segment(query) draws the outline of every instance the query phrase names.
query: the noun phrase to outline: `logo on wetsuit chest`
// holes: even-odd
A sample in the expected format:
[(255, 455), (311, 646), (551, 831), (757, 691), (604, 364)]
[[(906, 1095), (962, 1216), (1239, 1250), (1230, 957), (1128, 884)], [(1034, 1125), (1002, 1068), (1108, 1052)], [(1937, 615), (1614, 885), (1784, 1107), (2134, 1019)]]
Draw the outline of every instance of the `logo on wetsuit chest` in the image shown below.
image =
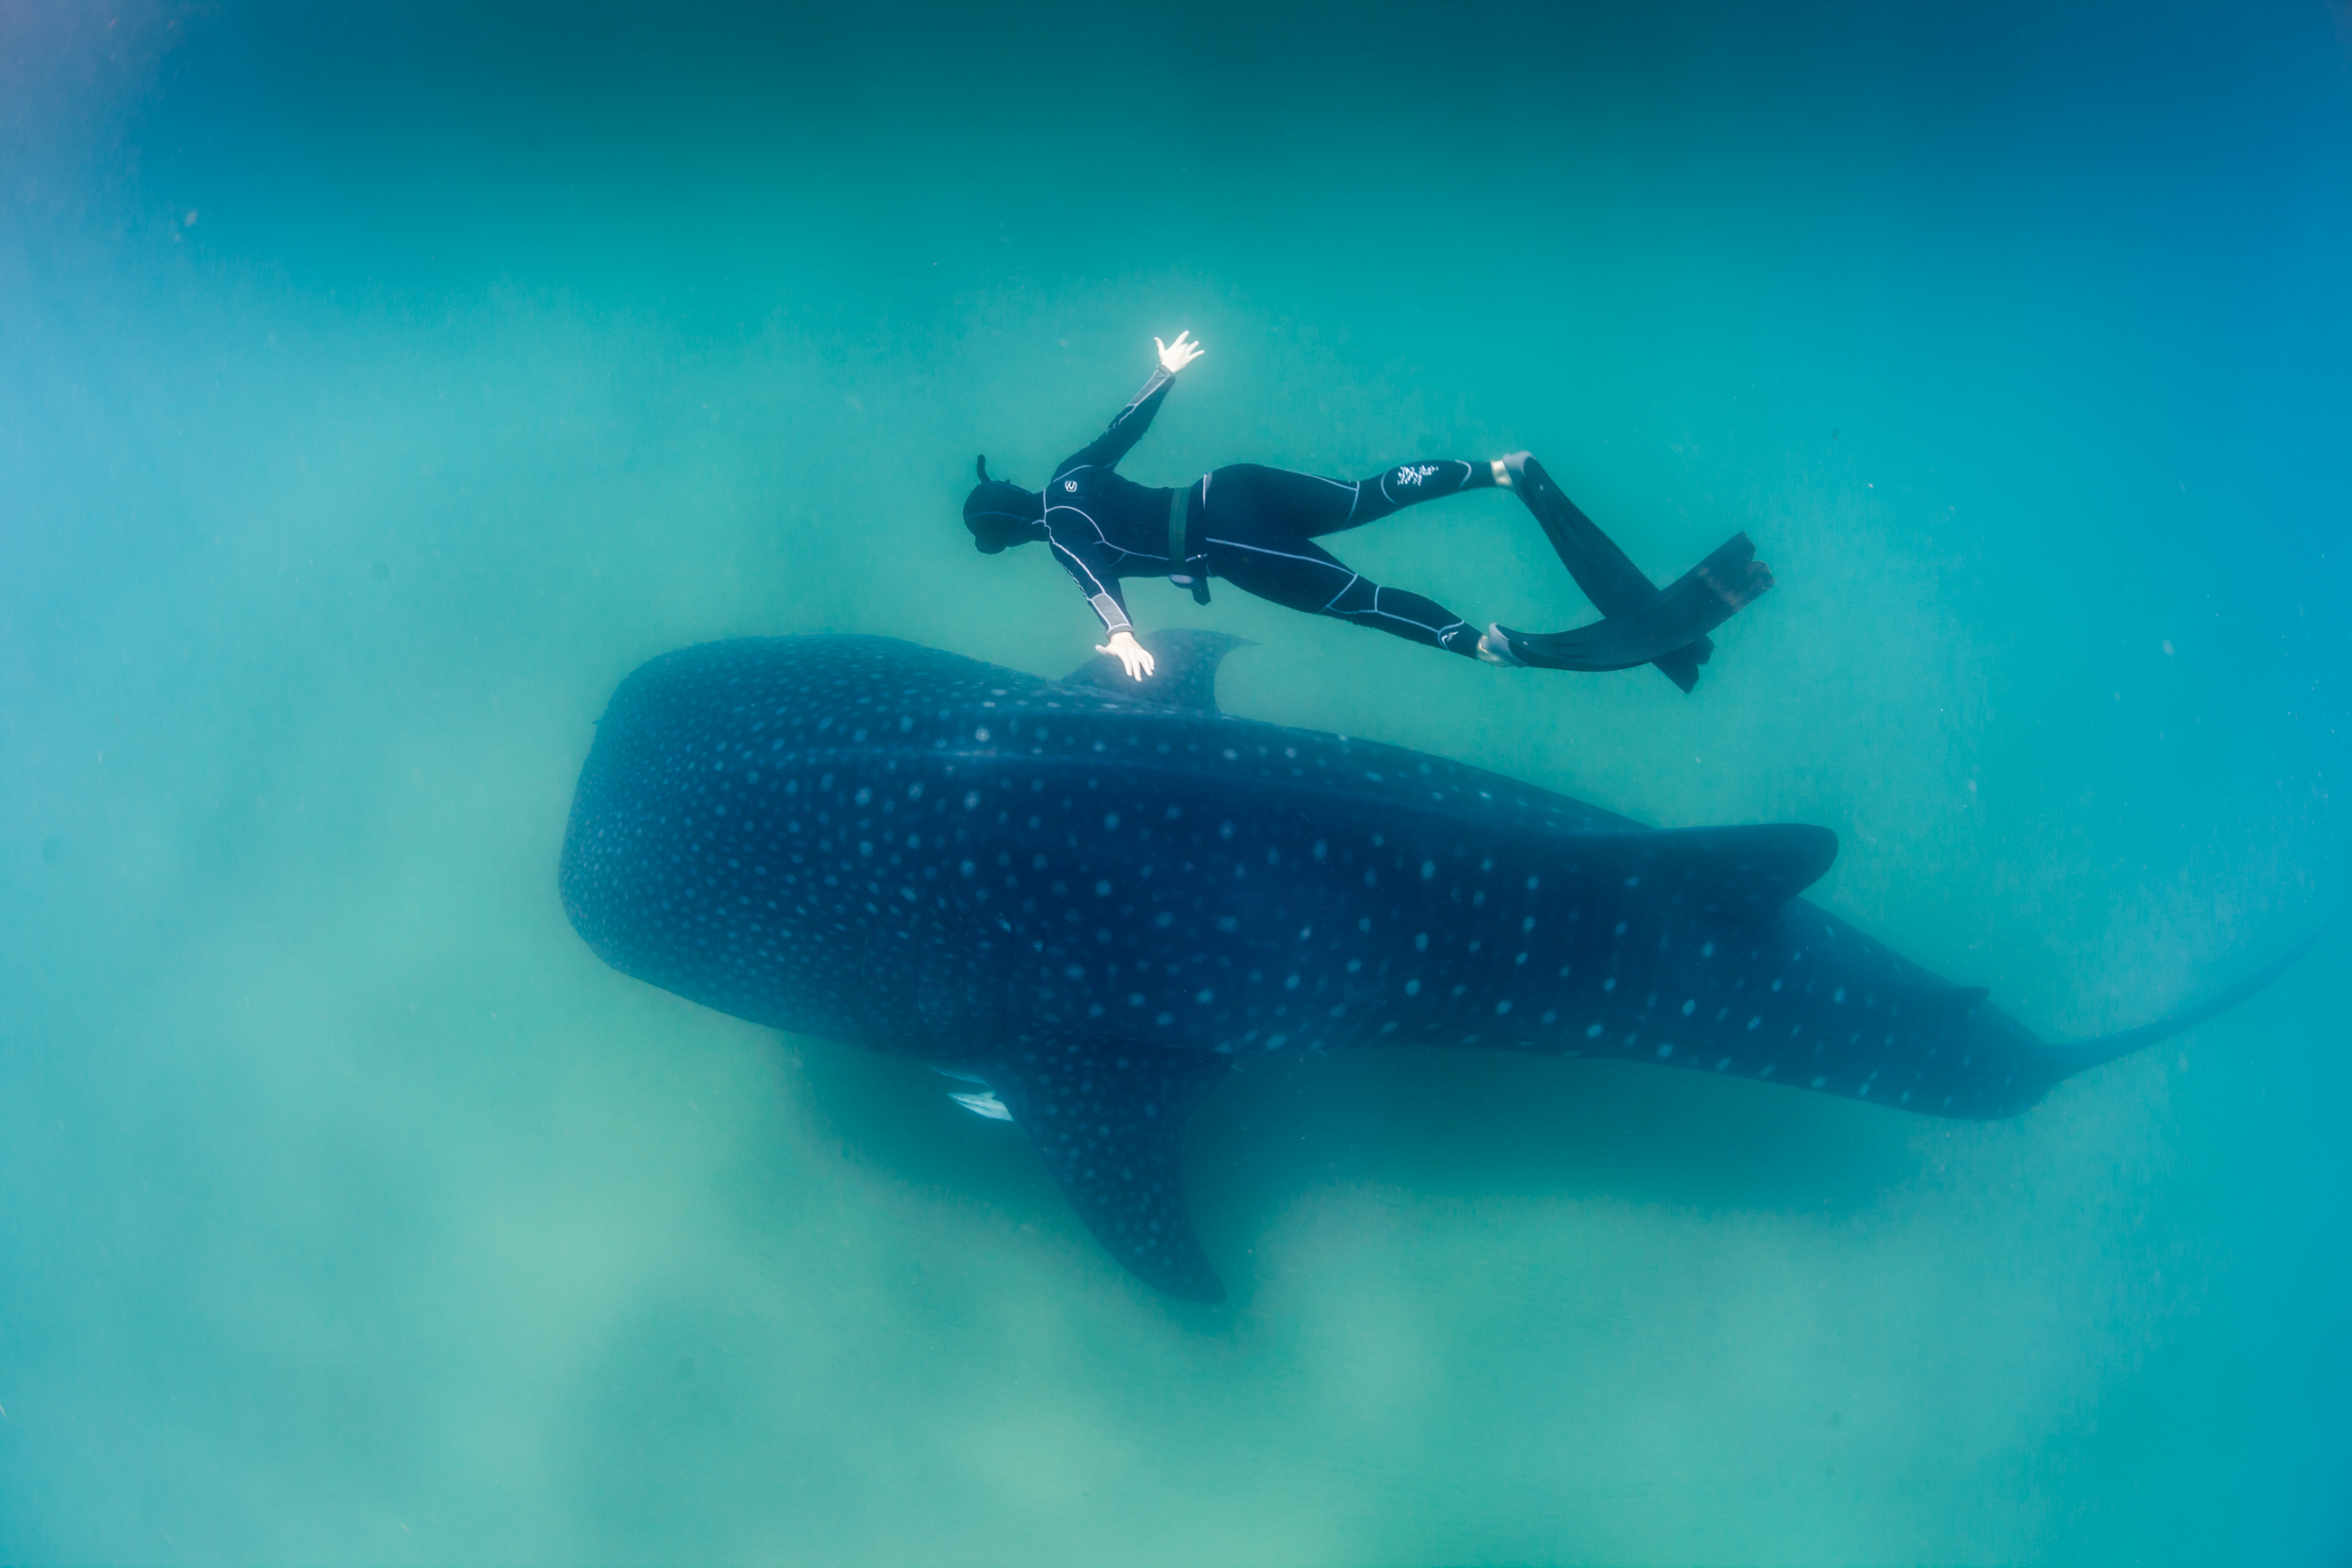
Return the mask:
[(1075, 492), (1078, 487), (1076, 479), (1065, 480), (1065, 489), (1066, 492)]
[(1397, 483), (1418, 485), (1424, 479), (1437, 471), (1437, 466), (1433, 464), (1402, 466), (1395, 474)]

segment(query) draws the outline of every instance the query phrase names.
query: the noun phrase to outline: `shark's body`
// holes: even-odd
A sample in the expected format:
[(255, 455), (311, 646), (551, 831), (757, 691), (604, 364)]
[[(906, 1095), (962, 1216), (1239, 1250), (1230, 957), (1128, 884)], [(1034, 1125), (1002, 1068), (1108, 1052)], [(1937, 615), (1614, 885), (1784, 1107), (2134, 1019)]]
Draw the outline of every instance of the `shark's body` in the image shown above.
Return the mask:
[(1829, 831), (1801, 825), (1658, 831), (1518, 782), (1400, 748), (1219, 716), (1209, 693), (1227, 639), (1197, 633), (1154, 639), (1163, 663), (1153, 702), (1084, 679), (1055, 683), (895, 640), (847, 637), (743, 640), (695, 647), (648, 662), (618, 689), (583, 772), (563, 853), (562, 891), (575, 927), (621, 971), (741, 1018), (949, 1064), (984, 1083), (1025, 1130), (1089, 1226), (1118, 1259), (1158, 1288), (1201, 1300), (1223, 1293), (1182, 1213), (1180, 1163), (1183, 1124), (1238, 1054), (1412, 1043), (1633, 1058), (1793, 1085), (1938, 1115), (1983, 1119), (2023, 1110), (2063, 1078), (2192, 1020), (2074, 1047), (2046, 1045), (1973, 990), (1952, 986), (1797, 897), (1836, 854)]

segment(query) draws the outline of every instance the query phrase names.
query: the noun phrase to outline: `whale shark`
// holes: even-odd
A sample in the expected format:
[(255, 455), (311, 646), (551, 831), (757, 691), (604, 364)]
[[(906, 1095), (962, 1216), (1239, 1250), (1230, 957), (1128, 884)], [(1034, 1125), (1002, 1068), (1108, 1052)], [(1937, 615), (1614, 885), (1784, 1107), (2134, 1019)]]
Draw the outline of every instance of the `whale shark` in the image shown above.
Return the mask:
[(959, 1103), (1021, 1128), (1076, 1213), (1112, 1258), (1158, 1290), (1203, 1302), (1224, 1294), (1182, 1204), (1182, 1145), (1187, 1121), (1243, 1056), (1412, 1045), (1632, 1059), (1841, 1096), (1934, 1116), (1985, 1120), (2023, 1112), (2064, 1079), (2197, 1024), (2266, 985), (2301, 950), (2186, 1010), (2126, 1033), (2069, 1044), (2042, 1041), (1974, 987), (1948, 983), (1800, 896), (1835, 859), (1835, 835), (1802, 823), (1657, 829), (1537, 786), (1398, 746), (1225, 716), (1213, 700), (1217, 666), (1240, 639), (1195, 629), (1147, 637), (1159, 673), (1132, 687), (1103, 658), (1058, 682), (898, 640), (854, 635), (736, 639), (688, 647), (651, 659), (614, 691), (583, 767), (561, 856), (560, 889), (571, 922), (593, 952), (622, 973), (754, 1024), (926, 1059), (961, 1082)]

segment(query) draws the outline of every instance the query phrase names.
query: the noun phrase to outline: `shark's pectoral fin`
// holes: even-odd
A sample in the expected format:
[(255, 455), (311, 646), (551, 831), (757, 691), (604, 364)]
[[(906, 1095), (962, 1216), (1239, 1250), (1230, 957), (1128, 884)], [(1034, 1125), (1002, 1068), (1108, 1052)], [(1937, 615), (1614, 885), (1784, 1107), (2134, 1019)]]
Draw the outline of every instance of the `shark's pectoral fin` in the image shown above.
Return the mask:
[(1837, 836), (1826, 828), (1795, 823), (1575, 835), (1560, 840), (1558, 856), (1569, 875), (1615, 883), (1714, 917), (1770, 917), (1827, 870), (1837, 854)]
[(1228, 1070), (1224, 1058), (1153, 1047), (1082, 1043), (1044, 1045), (976, 1064), (1086, 1225), (1114, 1258), (1154, 1288), (1186, 1300), (1213, 1303), (1225, 1293), (1195, 1236), (1183, 1204), (1181, 1157), (1184, 1131), (1193, 1113)]

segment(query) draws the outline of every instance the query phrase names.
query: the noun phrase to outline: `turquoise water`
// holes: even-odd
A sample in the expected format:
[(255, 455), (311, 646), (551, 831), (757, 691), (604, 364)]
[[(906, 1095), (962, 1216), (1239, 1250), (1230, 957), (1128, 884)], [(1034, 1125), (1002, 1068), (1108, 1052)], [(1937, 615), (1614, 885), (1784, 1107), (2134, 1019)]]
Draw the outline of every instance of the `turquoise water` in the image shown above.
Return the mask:
[[(2343, 1563), (2352, 1552), (2352, 1072), (2342, 929), (2262, 997), (2181, 1038), (2073, 1080), (2021, 1119), (1978, 1125), (1632, 1065), (1398, 1053), (1260, 1065), (1194, 1127), (1192, 1206), (1234, 1300), (1213, 1310), (1159, 1300), (1099, 1254), (1013, 1130), (957, 1112), (921, 1066), (719, 1017), (604, 968), (566, 926), (553, 876), (572, 784), (610, 688), (654, 653), (742, 633), (886, 632), (1048, 675), (1088, 658), (1095, 623), (1047, 558), (974, 555), (956, 518), (974, 451), (1030, 484), (1109, 417), (1179, 327), (1208, 343), (1126, 470), (1150, 483), (1244, 459), (1354, 476), (1402, 458), (1529, 448), (1658, 577), (1747, 529), (1780, 585), (1728, 626), (1703, 684), (1496, 671), (1221, 592), (1206, 613), (1161, 583), (1129, 587), (1139, 621), (1239, 630), (1226, 708), (1468, 759), (1662, 825), (1800, 819), (1842, 836), (1824, 904), (2053, 1036), (2133, 1026), (2183, 1002), (2338, 910), (2351, 617), (2331, 586), (2352, 541), (2352, 14), (2336, 6), (1024, 9), (794, 12), (125, 5), (0, 10), (0, 1559), (164, 1563)], [(1481, 494), (1337, 541), (1350, 563), (1486, 620), (1559, 627), (1590, 614), (1516, 502)]]

